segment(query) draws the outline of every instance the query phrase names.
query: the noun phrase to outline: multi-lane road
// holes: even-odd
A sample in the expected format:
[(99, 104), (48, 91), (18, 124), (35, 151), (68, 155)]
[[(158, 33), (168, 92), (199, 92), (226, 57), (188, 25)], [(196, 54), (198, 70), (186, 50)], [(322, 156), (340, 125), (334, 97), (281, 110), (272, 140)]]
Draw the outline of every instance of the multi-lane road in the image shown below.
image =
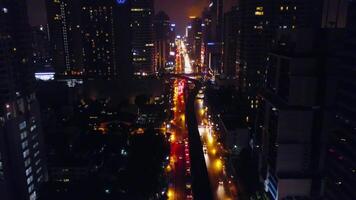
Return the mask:
[[(167, 125), (167, 130), (171, 134), (170, 138), (171, 148), (169, 163), (166, 170), (169, 175), (169, 186), (167, 194), (169, 200), (193, 199), (193, 190), (201, 193), (209, 187), (210, 191), (205, 191), (206, 194), (194, 194), (195, 198), (200, 195), (205, 196), (204, 198), (220, 200), (233, 200), (237, 199), (237, 188), (233, 180), (233, 176), (226, 170), (225, 151), (223, 145), (218, 138), (219, 133), (216, 126), (208, 113), (208, 108), (204, 103), (204, 91), (200, 91), (197, 99), (190, 97), (189, 92), (187, 79), (177, 78), (172, 82), (172, 107), (173, 119)], [(176, 74), (190, 74), (194, 72), (184, 41), (178, 41), (177, 64), (175, 71)], [(192, 170), (199, 176), (203, 179), (198, 181), (196, 177), (192, 178)], [(186, 122), (187, 117), (194, 118), (194, 123)], [(193, 161), (193, 167), (190, 152), (193, 152), (193, 157), (198, 158)], [(194, 185), (200, 187), (201, 190), (194, 190)], [(196, 137), (192, 137), (193, 132), (196, 128)], [(190, 147), (190, 142), (193, 142), (194, 148)], [(186, 111), (187, 105), (188, 107), (191, 112)], [(191, 105), (186, 103), (191, 100)]]

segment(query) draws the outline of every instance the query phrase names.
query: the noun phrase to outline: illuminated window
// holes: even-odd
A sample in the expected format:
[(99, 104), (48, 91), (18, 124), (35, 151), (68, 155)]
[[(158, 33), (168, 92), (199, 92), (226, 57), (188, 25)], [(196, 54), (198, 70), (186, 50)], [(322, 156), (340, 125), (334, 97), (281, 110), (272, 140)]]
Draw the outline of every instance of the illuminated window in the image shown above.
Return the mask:
[(264, 12), (262, 11), (256, 11), (255, 14), (257, 16), (263, 16), (264, 14)]
[(255, 15), (257, 16), (261, 16), (264, 15), (263, 7), (256, 7)]
[(131, 11), (136, 12), (140, 12), (144, 11), (144, 9), (140, 8), (132, 8)]

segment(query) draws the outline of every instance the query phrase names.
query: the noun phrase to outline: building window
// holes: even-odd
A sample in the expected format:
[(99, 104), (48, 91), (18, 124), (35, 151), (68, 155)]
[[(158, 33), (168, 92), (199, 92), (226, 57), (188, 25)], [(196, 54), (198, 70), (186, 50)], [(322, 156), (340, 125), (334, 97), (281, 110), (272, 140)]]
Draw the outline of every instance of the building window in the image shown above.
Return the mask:
[(39, 174), (41, 172), (42, 168), (41, 166), (40, 169), (39, 167), (36, 171), (36, 174)]
[(37, 157), (39, 155), (39, 151), (37, 150), (34, 155), (34, 157)]
[(37, 141), (33, 146), (34, 150), (37, 146), (38, 148), (39, 143)]
[(32, 125), (30, 129), (31, 132), (33, 132), (36, 128), (37, 127), (36, 124), (34, 125)]
[(34, 189), (34, 184), (31, 184), (28, 188), (28, 192), (31, 193)]
[(22, 130), (25, 128), (26, 128), (26, 121), (24, 121), (19, 124), (19, 129)]
[[(27, 178), (27, 184), (29, 185), (33, 180), (33, 176), (31, 174), (31, 176)], [(32, 192), (31, 190), (30, 192)]]
[(25, 163), (25, 168), (27, 168), (31, 163), (31, 159), (29, 158), (27, 158), (24, 163)]
[(28, 176), (32, 171), (32, 167), (28, 167), (30, 168), (26, 169), (26, 176)]
[(22, 141), (21, 147), (22, 145), (22, 149), (26, 149), (28, 146), (28, 141), (27, 140), (23, 142)]
[(21, 140), (25, 139), (27, 136), (27, 131), (25, 131), (21, 133), (20, 136)]
[(30, 196), (30, 200), (36, 200), (37, 198), (36, 191), (34, 191)]
[(35, 162), (36, 166), (39, 165), (40, 161), (41, 163), (41, 159), (40, 159)]
[(29, 149), (28, 149), (24, 151), (23, 154), (23, 158), (27, 158), (29, 155)]
[(40, 175), (37, 180), (38, 183), (42, 181), (43, 177), (43, 175)]

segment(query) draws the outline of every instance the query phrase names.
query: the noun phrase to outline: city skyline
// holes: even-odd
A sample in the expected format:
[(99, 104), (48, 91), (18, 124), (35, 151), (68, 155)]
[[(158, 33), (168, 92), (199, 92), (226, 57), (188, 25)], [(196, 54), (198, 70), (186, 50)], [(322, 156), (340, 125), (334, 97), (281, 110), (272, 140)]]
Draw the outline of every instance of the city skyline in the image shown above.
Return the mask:
[[(209, 0), (181, 0), (179, 4), (174, 5), (168, 0), (155, 0), (155, 9), (156, 13), (160, 11), (165, 11), (170, 17), (173, 23), (177, 25), (179, 34), (184, 34), (185, 28), (184, 28), (189, 22), (189, 16), (200, 16), (203, 11), (209, 4)], [(47, 16), (45, 10), (46, 10), (45, 5), (45, 0), (27, 0), (29, 6), (28, 7), (30, 20), (30, 24), (33, 26), (43, 25), (47, 23)], [(226, 0), (225, 12), (227, 12), (231, 7), (237, 3), (233, 0)]]
[(356, 182), (356, 72), (356, 0), (350, 0), (176, 0), (0, 0), (0, 200), (149, 200), (355, 200), (356, 192), (352, 189)]

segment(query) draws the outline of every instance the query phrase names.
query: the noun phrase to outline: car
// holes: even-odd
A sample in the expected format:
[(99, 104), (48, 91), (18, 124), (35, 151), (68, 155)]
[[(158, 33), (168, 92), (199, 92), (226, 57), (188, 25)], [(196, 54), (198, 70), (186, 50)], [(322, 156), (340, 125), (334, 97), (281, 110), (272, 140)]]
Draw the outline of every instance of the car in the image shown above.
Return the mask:
[(224, 185), (224, 183), (222, 179), (219, 179), (219, 183), (218, 181), (219, 185), (220, 186)]

